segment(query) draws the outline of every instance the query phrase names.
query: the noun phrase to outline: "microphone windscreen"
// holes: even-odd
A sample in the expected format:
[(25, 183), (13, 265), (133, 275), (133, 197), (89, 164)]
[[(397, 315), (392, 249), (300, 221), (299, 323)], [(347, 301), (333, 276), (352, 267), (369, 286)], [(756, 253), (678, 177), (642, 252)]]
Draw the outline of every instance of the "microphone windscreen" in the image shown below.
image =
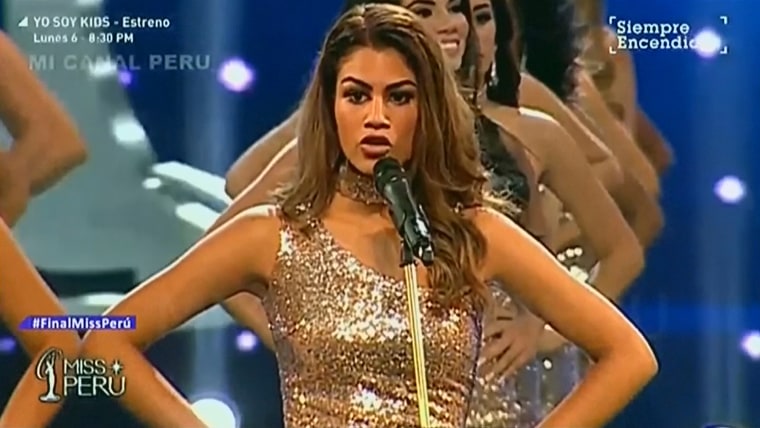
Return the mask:
[(404, 178), (404, 171), (400, 163), (395, 158), (386, 157), (376, 162), (373, 168), (373, 173), (376, 189), (382, 193), (382, 189), (394, 178)]

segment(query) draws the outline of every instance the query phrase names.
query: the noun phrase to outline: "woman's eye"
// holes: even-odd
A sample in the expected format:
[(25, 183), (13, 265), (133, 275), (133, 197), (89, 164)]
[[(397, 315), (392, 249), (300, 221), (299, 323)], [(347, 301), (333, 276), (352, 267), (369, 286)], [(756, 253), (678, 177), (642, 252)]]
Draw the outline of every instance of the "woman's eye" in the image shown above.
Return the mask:
[(365, 101), (366, 101), (367, 97), (366, 94), (360, 91), (352, 90), (344, 92), (344, 97), (349, 100), (349, 102), (356, 104), (359, 104)]
[(390, 102), (394, 104), (401, 105), (409, 103), (413, 98), (413, 94), (406, 92), (397, 92), (391, 94), (389, 98)]
[(429, 9), (419, 9), (411, 11), (420, 17), (423, 18), (429, 18), (431, 15), (432, 17), (432, 11)]
[(484, 14), (480, 14), (475, 17), (476, 23), (480, 25), (483, 25), (491, 21), (492, 17), (491, 15), (487, 13), (482, 13)]

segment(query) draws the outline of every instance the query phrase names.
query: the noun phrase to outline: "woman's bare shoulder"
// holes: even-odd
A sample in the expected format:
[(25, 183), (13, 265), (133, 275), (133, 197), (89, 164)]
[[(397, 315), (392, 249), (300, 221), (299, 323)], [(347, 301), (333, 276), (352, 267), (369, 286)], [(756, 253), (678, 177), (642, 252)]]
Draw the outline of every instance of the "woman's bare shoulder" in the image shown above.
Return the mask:
[(483, 261), (482, 272), (485, 277), (491, 277), (494, 272), (498, 271), (499, 264), (504, 262), (503, 256), (511, 252), (510, 247), (525, 242), (531, 242), (536, 240), (512, 219), (495, 209), (488, 207), (478, 207), (466, 210), (463, 214), (469, 219), (483, 236), (485, 240), (486, 256)]
[(274, 204), (259, 204), (241, 211), (236, 217), (240, 221), (247, 223), (254, 223), (260, 225), (279, 225), (281, 221), (281, 211), (278, 205)]
[(257, 277), (265, 278), (272, 270), (275, 264), (280, 245), (280, 238), (283, 222), (279, 208), (274, 205), (257, 205), (242, 211), (218, 228), (210, 232), (196, 247), (197, 251), (215, 251), (218, 247), (223, 254), (233, 255), (239, 260), (245, 260), (246, 269), (252, 269)]
[(489, 238), (489, 232), (493, 232), (495, 228), (502, 228), (504, 227), (520, 229), (516, 222), (496, 209), (488, 206), (479, 206), (465, 209), (462, 213), (464, 217), (473, 223), (479, 231), (485, 235), (487, 241)]
[(233, 228), (243, 233), (247, 241), (256, 241), (257, 243), (268, 242), (275, 242), (282, 224), (282, 218), (280, 210), (278, 206), (270, 204), (261, 204), (243, 210), (224, 226)]

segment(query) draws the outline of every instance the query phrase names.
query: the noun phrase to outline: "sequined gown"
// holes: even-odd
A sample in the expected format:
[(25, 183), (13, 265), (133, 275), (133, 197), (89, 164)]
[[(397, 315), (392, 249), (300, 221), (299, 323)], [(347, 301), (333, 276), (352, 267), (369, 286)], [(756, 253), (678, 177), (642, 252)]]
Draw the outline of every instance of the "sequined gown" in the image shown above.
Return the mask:
[[(539, 394), (539, 375), (533, 366), (528, 366), (510, 378), (500, 378), (490, 379), (486, 377), (487, 373), (479, 372), (477, 378), (470, 411), (466, 424), (467, 428), (525, 428), (534, 426), (537, 421), (541, 401)], [(532, 171), (528, 171), (529, 165), (524, 163), (518, 167), (513, 154), (507, 153), (500, 139), (509, 137), (499, 133), (495, 123), (482, 116), (479, 119), (479, 137), (481, 148), (481, 160), (490, 173), (491, 185), (497, 193), (506, 193), (519, 203), (519, 209), (525, 209), (531, 197), (529, 186)], [(491, 288), (494, 299), (494, 304), (516, 312), (517, 308), (516, 304), (502, 289), (498, 284), (492, 284)], [(516, 213), (504, 213), (515, 217)]]
[[(339, 244), (320, 221), (312, 221), (307, 235), (284, 223), (280, 231), (280, 247), (269, 293), (263, 301), (270, 320), (279, 367), (285, 428), (407, 428), (419, 425), (411, 341), (406, 314), (406, 295), (403, 281), (388, 277), (363, 264)], [(433, 427), (460, 427), (464, 424), (473, 386), (481, 332), (481, 314), (469, 300), (457, 308), (443, 308), (423, 289), (421, 295), (431, 419)]]

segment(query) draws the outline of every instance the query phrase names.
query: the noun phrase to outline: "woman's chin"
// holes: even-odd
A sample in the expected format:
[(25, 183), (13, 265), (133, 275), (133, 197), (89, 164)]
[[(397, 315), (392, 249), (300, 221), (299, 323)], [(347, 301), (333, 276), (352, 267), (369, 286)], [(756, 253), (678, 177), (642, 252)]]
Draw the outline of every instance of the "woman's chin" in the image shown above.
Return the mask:
[(360, 174), (369, 176), (373, 175), (373, 170), (375, 163), (380, 159), (374, 159), (364, 157), (356, 159), (350, 159), (349, 162), (350, 167), (356, 172)]
[(457, 54), (447, 55), (447, 60), (446, 62), (447, 66), (454, 70), (459, 70), (462, 64), (463, 60), (463, 55), (462, 55), (458, 53)]

